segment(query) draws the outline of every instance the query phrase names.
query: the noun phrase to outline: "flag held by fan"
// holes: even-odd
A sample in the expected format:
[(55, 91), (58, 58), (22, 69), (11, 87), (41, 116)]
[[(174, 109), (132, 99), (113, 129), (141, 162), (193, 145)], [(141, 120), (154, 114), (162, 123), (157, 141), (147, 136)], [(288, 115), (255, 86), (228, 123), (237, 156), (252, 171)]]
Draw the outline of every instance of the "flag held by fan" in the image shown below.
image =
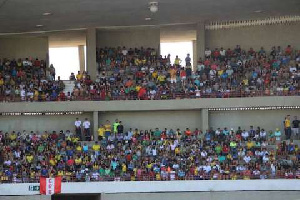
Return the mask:
[(61, 193), (61, 178), (59, 175), (58, 177), (52, 178), (40, 177), (40, 194), (47, 195), (51, 195), (59, 193)]

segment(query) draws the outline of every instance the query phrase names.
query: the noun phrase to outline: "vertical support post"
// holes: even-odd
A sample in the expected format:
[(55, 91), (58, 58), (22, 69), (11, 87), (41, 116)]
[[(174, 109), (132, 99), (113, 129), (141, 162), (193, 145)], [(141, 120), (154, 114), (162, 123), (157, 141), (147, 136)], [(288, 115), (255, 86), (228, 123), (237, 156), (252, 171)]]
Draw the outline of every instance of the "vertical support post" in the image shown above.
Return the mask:
[(209, 112), (207, 108), (203, 108), (202, 110), (201, 108), (201, 128), (203, 132), (204, 134), (205, 132), (205, 131), (209, 129)]
[(98, 126), (99, 120), (99, 113), (98, 111), (94, 111), (93, 114), (93, 131), (94, 141), (98, 141), (98, 133), (97, 133), (99, 125)]
[(79, 59), (80, 68), (81, 74), (84, 70), (85, 72), (85, 58), (84, 49), (84, 45), (79, 45), (78, 47)]
[(197, 54), (197, 41), (195, 40), (192, 41), (193, 49), (193, 70), (195, 71), (197, 68), (198, 57)]
[(87, 50), (86, 54), (87, 60), (87, 64), (86, 68), (92, 80), (95, 80), (97, 75), (97, 71), (96, 54), (96, 28), (89, 28), (87, 29), (86, 40), (86, 45), (87, 43), (86, 50)]
[(198, 60), (200, 58), (204, 59), (205, 49), (206, 42), (205, 39), (205, 26), (204, 22), (199, 22), (198, 24), (197, 22), (196, 31), (196, 43), (197, 55), (196, 59)]

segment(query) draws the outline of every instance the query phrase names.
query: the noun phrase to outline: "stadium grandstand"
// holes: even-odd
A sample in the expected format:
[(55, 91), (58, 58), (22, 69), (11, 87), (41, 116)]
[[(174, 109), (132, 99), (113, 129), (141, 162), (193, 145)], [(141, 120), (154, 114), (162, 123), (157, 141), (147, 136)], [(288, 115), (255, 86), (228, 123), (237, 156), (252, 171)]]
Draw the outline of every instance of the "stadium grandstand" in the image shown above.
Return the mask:
[(222, 199), (295, 200), (300, 198), (300, 128), (300, 42), (299, 38), (300, 24), (300, 0), (251, 0), (247, 1), (227, 0), (219, 1), (175, 0), (143, 1), (127, 0), (104, 1), (96, 0), (54, 0), (50, 1), (26, 0), (0, 0), (0, 200), (20, 200), (25, 198), (35, 200), (127, 200), (194, 199), (213, 200)]

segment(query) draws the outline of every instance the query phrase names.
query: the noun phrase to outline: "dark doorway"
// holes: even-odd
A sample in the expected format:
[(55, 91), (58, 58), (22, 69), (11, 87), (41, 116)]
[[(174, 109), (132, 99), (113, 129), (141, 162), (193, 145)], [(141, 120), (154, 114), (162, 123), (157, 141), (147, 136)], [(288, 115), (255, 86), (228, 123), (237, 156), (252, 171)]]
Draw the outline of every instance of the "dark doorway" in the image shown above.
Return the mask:
[(69, 195), (63, 194), (58, 194), (60, 195), (55, 195), (51, 196), (51, 200), (101, 200), (100, 195), (101, 194), (67, 194)]

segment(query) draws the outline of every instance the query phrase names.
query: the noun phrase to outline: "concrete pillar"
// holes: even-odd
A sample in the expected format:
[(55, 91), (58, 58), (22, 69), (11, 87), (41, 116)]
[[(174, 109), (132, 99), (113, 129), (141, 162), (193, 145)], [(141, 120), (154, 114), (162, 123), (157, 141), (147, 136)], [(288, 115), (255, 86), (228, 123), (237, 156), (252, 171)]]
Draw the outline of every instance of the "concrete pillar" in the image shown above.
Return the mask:
[(201, 128), (203, 132), (204, 134), (205, 132), (205, 131), (209, 129), (209, 113), (208, 109), (201, 109)]
[(85, 72), (85, 56), (84, 49), (84, 45), (79, 45), (78, 47), (79, 59), (80, 68), (81, 74), (84, 70)]
[(86, 40), (86, 50), (87, 64), (86, 69), (90, 75), (92, 80), (94, 80), (96, 79), (97, 71), (96, 54), (96, 28), (89, 28), (87, 29)]
[(196, 55), (196, 59), (198, 60), (200, 58), (204, 59), (205, 47), (206, 43), (205, 45), (205, 26), (204, 22), (199, 22), (198, 24), (197, 22), (196, 29), (196, 50), (197, 48)]
[(196, 70), (198, 60), (197, 53), (197, 41), (195, 40), (192, 41), (193, 49), (193, 67), (192, 65), (194, 71), (195, 70)]
[(98, 111), (94, 111), (93, 114), (93, 131), (94, 141), (98, 141), (98, 132), (97, 132), (99, 125), (98, 126), (99, 122), (99, 113)]

